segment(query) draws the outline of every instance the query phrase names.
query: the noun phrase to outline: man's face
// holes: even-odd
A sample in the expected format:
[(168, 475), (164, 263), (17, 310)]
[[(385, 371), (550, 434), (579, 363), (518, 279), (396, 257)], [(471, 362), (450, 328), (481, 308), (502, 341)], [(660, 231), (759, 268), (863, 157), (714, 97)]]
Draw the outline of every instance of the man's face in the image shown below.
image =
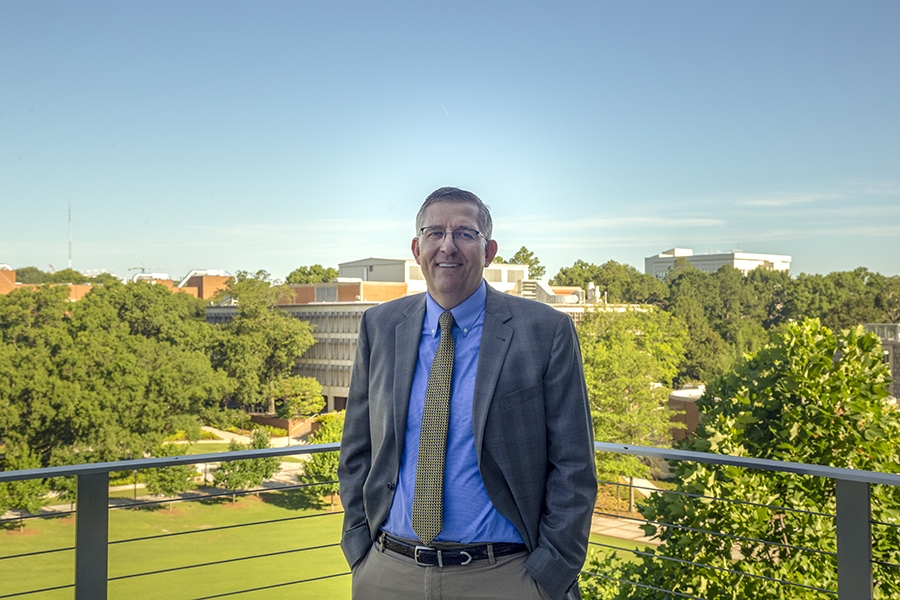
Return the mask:
[[(441, 307), (448, 310), (458, 305), (472, 294), (481, 283), (484, 268), (491, 263), (497, 251), (497, 243), (492, 240), (485, 241), (480, 235), (474, 242), (464, 243), (455, 241), (452, 235), (445, 235), (441, 242), (432, 242), (418, 236), (412, 240), (412, 254), (421, 268), (430, 294)], [(479, 231), (477, 207), (471, 204), (455, 202), (436, 202), (425, 209), (422, 227), (439, 227), (448, 232), (463, 228)]]

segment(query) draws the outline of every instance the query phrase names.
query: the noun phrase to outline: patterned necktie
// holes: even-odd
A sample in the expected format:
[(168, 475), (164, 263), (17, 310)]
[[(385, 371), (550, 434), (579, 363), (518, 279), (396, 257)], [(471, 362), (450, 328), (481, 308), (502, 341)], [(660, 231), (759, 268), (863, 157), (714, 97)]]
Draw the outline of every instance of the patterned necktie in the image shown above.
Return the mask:
[(426, 392), (420, 436), (412, 516), (412, 528), (423, 545), (428, 546), (442, 529), (442, 497), (445, 456), (454, 355), (454, 344), (452, 334), (454, 319), (450, 311), (445, 311), (440, 317), (441, 339), (430, 372)]

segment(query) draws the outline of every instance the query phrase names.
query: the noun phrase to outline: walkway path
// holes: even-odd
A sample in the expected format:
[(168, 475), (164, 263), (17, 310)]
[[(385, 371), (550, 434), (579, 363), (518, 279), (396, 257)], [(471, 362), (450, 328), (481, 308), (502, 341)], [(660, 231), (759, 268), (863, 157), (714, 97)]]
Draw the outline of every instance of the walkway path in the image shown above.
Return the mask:
[[(591, 532), (597, 534), (625, 540), (654, 544), (659, 543), (646, 537), (638, 522), (625, 518), (618, 518), (595, 514), (592, 519)], [(272, 479), (263, 484), (263, 488), (276, 489), (281, 486), (296, 484), (302, 463), (282, 461), (280, 470)], [(252, 438), (245, 435), (232, 433), (204, 425), (203, 429), (217, 435), (221, 440), (202, 440), (195, 442), (200, 444), (234, 440), (248, 445)], [(271, 440), (273, 447), (284, 447), (290, 445), (302, 446), (307, 444), (302, 438), (279, 437)], [(645, 496), (649, 493), (638, 488), (656, 488), (650, 481), (635, 478), (634, 483), (639, 493)], [(70, 504), (62, 504), (53, 506), (44, 506), (43, 512), (61, 512), (70, 510)], [(206, 495), (196, 490), (181, 495), (186, 499)], [(130, 498), (111, 499), (111, 504), (129, 504), (133, 502)], [(18, 518), (17, 512), (10, 511), (0, 517), (3, 519)], [(133, 489), (131, 485), (111, 487), (110, 491)], [(203, 472), (206, 464), (197, 464), (197, 469)], [(145, 495), (144, 485), (138, 483), (138, 487)], [(138, 496), (137, 500), (147, 499), (147, 496)]]

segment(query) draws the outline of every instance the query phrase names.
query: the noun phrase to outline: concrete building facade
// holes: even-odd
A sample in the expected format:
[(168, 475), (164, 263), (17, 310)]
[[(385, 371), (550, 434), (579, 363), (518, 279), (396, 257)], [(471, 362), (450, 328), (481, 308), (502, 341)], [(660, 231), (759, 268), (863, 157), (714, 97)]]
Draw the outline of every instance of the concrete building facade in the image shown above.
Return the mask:
[[(426, 283), (420, 266), (412, 259), (401, 259), (373, 257), (339, 264), (339, 275), (341, 279), (358, 279), (364, 281), (397, 282), (405, 282), (408, 287), (408, 294), (420, 293), (426, 291)], [(493, 287), (499, 291), (510, 292), (519, 281), (528, 279), (528, 265), (494, 263), (485, 268), (484, 279)]]
[(900, 398), (900, 324), (866, 324), (865, 326), (867, 331), (876, 335), (881, 339), (884, 352), (884, 361), (888, 366), (893, 380), (888, 389), (889, 393), (895, 398)]
[(693, 249), (672, 248), (657, 255), (645, 258), (645, 273), (661, 279), (665, 278), (667, 273), (672, 269), (677, 258), (683, 258), (696, 268), (706, 272), (716, 272), (721, 266), (729, 265), (741, 271), (746, 275), (749, 271), (759, 268), (790, 272), (791, 256), (787, 255), (748, 253), (739, 250), (698, 255), (694, 255)]

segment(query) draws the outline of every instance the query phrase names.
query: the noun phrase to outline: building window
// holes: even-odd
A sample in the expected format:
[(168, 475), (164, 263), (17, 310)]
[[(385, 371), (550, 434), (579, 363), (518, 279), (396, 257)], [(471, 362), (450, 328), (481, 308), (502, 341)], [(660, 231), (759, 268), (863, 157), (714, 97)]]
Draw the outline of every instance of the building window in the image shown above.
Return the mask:
[(502, 282), (502, 270), (497, 268), (487, 268), (484, 272), (484, 277), (486, 281), (491, 282)]
[(323, 287), (316, 287), (316, 302), (337, 302), (337, 286), (325, 286)]

